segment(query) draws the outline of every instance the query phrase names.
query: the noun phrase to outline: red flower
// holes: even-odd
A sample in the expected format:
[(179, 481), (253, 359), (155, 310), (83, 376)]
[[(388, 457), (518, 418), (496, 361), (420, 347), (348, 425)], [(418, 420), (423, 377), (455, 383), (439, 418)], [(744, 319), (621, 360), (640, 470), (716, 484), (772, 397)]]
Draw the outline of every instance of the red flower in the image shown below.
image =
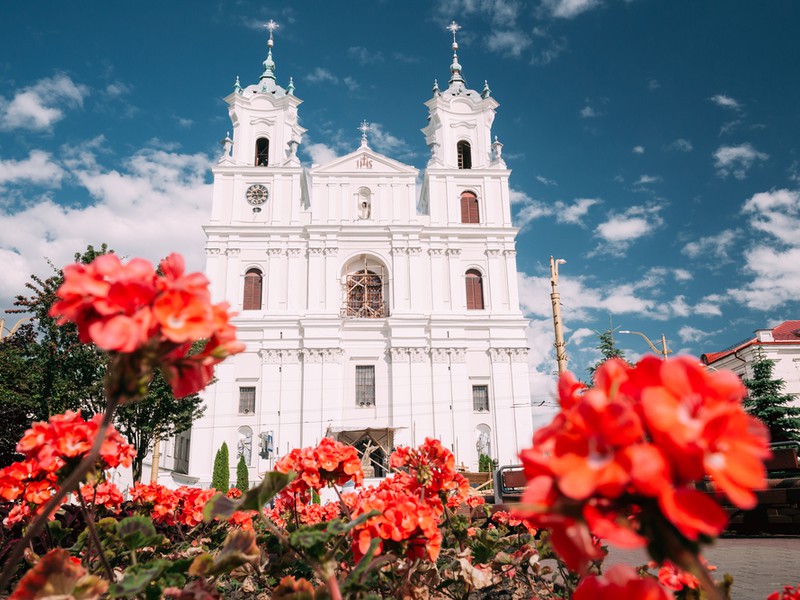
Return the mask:
[(9, 600), (24, 600), (44, 598), (62, 598), (66, 599), (79, 598), (83, 600), (98, 600), (107, 590), (109, 582), (92, 575), (88, 575), (78, 559), (71, 557), (68, 551), (63, 549), (54, 549), (44, 555), (34, 567), (28, 571), (20, 581), (13, 593), (9, 596)]
[(292, 493), (296, 492), (305, 493), (310, 489), (318, 490), (329, 484), (342, 485), (351, 480), (358, 486), (363, 482), (363, 471), (361, 465), (361, 461), (355, 448), (329, 438), (323, 438), (317, 447), (311, 447), (300, 449), (294, 449), (287, 455), (278, 460), (275, 466), (275, 470), (285, 473), (292, 471), (297, 472), (299, 476), (290, 484), (285, 493)]
[(572, 596), (573, 600), (670, 600), (674, 597), (662, 587), (654, 578), (641, 578), (633, 568), (627, 565), (618, 564), (611, 567), (602, 576), (590, 575), (582, 580)]
[[(50, 315), (58, 318), (58, 323), (75, 322), (82, 342), (92, 342), (106, 351), (125, 354), (140, 353), (142, 364), (149, 369), (160, 366), (166, 375), (177, 397), (200, 391), (213, 378), (213, 366), (228, 356), (243, 350), (244, 345), (236, 341), (227, 303), (212, 304), (206, 278), (201, 273), (184, 274), (184, 259), (178, 254), (169, 255), (160, 265), (163, 275), (159, 275), (149, 262), (137, 258), (124, 265), (114, 253), (98, 257), (90, 265), (75, 264), (64, 267), (64, 282), (57, 291), (59, 299), (51, 308)], [(198, 354), (188, 354), (194, 341), (207, 340), (204, 347)], [(131, 374), (138, 378), (141, 374)]]
[(790, 586), (784, 586), (783, 590), (782, 592), (778, 591), (774, 592), (767, 597), (767, 600), (800, 600), (800, 585), (795, 588)]

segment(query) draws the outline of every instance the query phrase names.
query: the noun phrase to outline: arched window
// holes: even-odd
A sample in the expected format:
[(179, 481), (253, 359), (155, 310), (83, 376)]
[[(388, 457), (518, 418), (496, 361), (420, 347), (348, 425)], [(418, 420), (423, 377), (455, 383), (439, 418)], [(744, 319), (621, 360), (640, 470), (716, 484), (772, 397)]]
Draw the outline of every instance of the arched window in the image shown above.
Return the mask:
[(347, 275), (346, 283), (347, 291), (347, 305), (346, 310), (347, 316), (361, 318), (382, 318), (386, 316), (386, 311), (383, 298), (383, 282), (381, 276), (370, 270), (364, 269)]
[(262, 292), (263, 278), (262, 273), (259, 269), (251, 268), (246, 272), (244, 280), (243, 310), (260, 310), (262, 307)]
[(469, 141), (462, 140), (457, 143), (458, 169), (471, 169), (471, 147)]
[(466, 288), (467, 310), (480, 310), (484, 309), (484, 304), (482, 284), (482, 275), (478, 270), (472, 269), (466, 272), (465, 281), (466, 279)]
[(253, 436), (251, 428), (244, 426), (246, 427), (240, 427), (238, 431), (237, 450), (237, 458), (243, 456), (247, 466), (251, 466), (252, 456), (252, 438)]
[(466, 191), (461, 194), (461, 222), (463, 223), (476, 224), (480, 222), (479, 215), (479, 209), (478, 198), (473, 192)]
[(269, 139), (264, 137), (256, 139), (256, 149), (255, 166), (261, 166), (266, 167), (269, 163)]

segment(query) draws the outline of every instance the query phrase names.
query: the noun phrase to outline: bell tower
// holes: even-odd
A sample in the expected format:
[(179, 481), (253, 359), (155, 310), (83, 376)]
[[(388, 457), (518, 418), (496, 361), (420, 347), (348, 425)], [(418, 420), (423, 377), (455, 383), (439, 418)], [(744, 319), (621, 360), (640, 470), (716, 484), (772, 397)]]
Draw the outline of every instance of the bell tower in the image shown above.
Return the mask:
[[(502, 144), (495, 138), (493, 142), (491, 129), (498, 103), (491, 95), (491, 91), (486, 80), (481, 92), (468, 88), (457, 53), (459, 47), (455, 37), (460, 26), (453, 21), (448, 28), (453, 36), (453, 56), (448, 87), (442, 91), (434, 81), (432, 98), (425, 103), (429, 110), (427, 126), (421, 130), (431, 151), (427, 166), (421, 201), (422, 209), (429, 211), (431, 223), (443, 226), (466, 223), (511, 227), (508, 179), (510, 172), (502, 158)], [(466, 191), (474, 207), (470, 215), (463, 215), (463, 196)]]

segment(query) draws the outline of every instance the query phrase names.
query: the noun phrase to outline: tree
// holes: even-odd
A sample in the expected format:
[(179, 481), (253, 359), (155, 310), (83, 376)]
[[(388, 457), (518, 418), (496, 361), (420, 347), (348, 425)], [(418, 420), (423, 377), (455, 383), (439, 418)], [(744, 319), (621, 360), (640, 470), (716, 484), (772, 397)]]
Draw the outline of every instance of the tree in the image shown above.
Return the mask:
[(240, 455), (237, 467), (237, 479), (236, 486), (240, 491), (245, 492), (249, 489), (249, 472), (244, 455)]
[(599, 339), (599, 344), (595, 348), (601, 351), (602, 358), (596, 363), (587, 369), (592, 379), (594, 378), (594, 373), (601, 364), (607, 360), (614, 358), (619, 358), (625, 361), (625, 355), (623, 350), (615, 346), (613, 335), (615, 328), (611, 327), (603, 332), (595, 331)]
[(14, 334), (0, 339), (0, 413), (3, 417), (3, 424), (0, 428), (0, 467), (4, 467), (22, 458), (16, 451), (16, 444), (38, 414), (38, 405), (35, 399), (36, 379), (37, 372), (31, 368), (31, 347), (36, 344), (36, 338), (32, 324), (19, 326)]
[(215, 455), (212, 478), (211, 487), (218, 491), (225, 492), (229, 489), (230, 476), (229, 457), (228, 447), (225, 441)]
[[(33, 336), (19, 351), (24, 353), (13, 360), (24, 360), (26, 373), (24, 393), (33, 409), (26, 426), (33, 420), (43, 420), (67, 410), (81, 410), (87, 418), (103, 410), (105, 405), (104, 380), (108, 359), (107, 355), (92, 344), (80, 342), (75, 324), (56, 325), (56, 320), (49, 315), (50, 308), (57, 299), (56, 291), (63, 281), (63, 272), (50, 263), (54, 273), (45, 280), (34, 274), (26, 285), (31, 295), (18, 295), (9, 313), (25, 313), (31, 316)], [(195, 394), (177, 400), (173, 395), (171, 389), (159, 372), (151, 380), (148, 396), (138, 403), (120, 406), (115, 417), (115, 424), (120, 431), (138, 451), (133, 468), (134, 481), (140, 481), (142, 461), (155, 436), (163, 439), (187, 429), (203, 414), (200, 397)], [(99, 256), (111, 252), (105, 243), (98, 249), (89, 244), (85, 252), (74, 254), (75, 262), (87, 264)], [(0, 380), (0, 398), (18, 399), (22, 391), (14, 392), (3, 376)], [(9, 353), (7, 368), (14, 369)]]
[(769, 429), (772, 442), (795, 440), (800, 440), (800, 407), (791, 405), (795, 398), (792, 394), (784, 394), (785, 380), (773, 378), (775, 362), (765, 357), (760, 348), (756, 360), (751, 363), (753, 374), (751, 379), (742, 379), (748, 390), (748, 396), (745, 400), (745, 408), (754, 416), (760, 419)]
[(136, 449), (137, 454), (133, 461), (132, 468), (134, 482), (141, 481), (143, 461), (150, 447), (156, 438), (163, 440), (190, 428), (194, 420), (202, 416), (205, 410), (198, 393), (181, 398), (175, 398), (171, 388), (160, 371), (156, 370), (150, 383), (147, 396), (140, 402), (122, 405), (118, 408), (115, 420), (118, 429)]

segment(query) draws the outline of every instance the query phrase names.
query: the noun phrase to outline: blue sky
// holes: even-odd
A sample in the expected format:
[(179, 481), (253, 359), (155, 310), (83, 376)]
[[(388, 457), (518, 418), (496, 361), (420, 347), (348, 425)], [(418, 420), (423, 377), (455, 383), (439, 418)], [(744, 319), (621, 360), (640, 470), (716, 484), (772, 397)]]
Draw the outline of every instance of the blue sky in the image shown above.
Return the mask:
[[(274, 53), (279, 84), (293, 77), (307, 135), (298, 153), (307, 165), (355, 150), (362, 118), (373, 124), (370, 141), (374, 149), (422, 169), (428, 160), (422, 134), (433, 79), (448, 80), (451, 38), (445, 27), (453, 18), (461, 24), (459, 58), (469, 86), (480, 90), (486, 78), (500, 106), (494, 126), (512, 173), (523, 309), (532, 319), (530, 334), (535, 389), (544, 389), (553, 369), (547, 257), (565, 258), (560, 280), (571, 367), (581, 375), (596, 356), (594, 331), (613, 325), (644, 332), (655, 340), (664, 332), (671, 349), (696, 354), (718, 350), (749, 336), (754, 330), (800, 317), (800, 88), (798, 77), (800, 3), (790, 1), (546, 0), (443, 0), (436, 2), (252, 2), (73, 3), (14, 3), (3, 6), (0, 26), (0, 307), (7, 307), (32, 272), (47, 274), (46, 257), (61, 265), (89, 243), (107, 242), (120, 253), (156, 259), (174, 249), (186, 254), (193, 268), (203, 268), (201, 225), (210, 212), (210, 171), (229, 125), (224, 101), (238, 74), (244, 85), (257, 81), (266, 52), (265, 21), (278, 21)], [(646, 350), (639, 337), (620, 335), (616, 339), (632, 358)]]

